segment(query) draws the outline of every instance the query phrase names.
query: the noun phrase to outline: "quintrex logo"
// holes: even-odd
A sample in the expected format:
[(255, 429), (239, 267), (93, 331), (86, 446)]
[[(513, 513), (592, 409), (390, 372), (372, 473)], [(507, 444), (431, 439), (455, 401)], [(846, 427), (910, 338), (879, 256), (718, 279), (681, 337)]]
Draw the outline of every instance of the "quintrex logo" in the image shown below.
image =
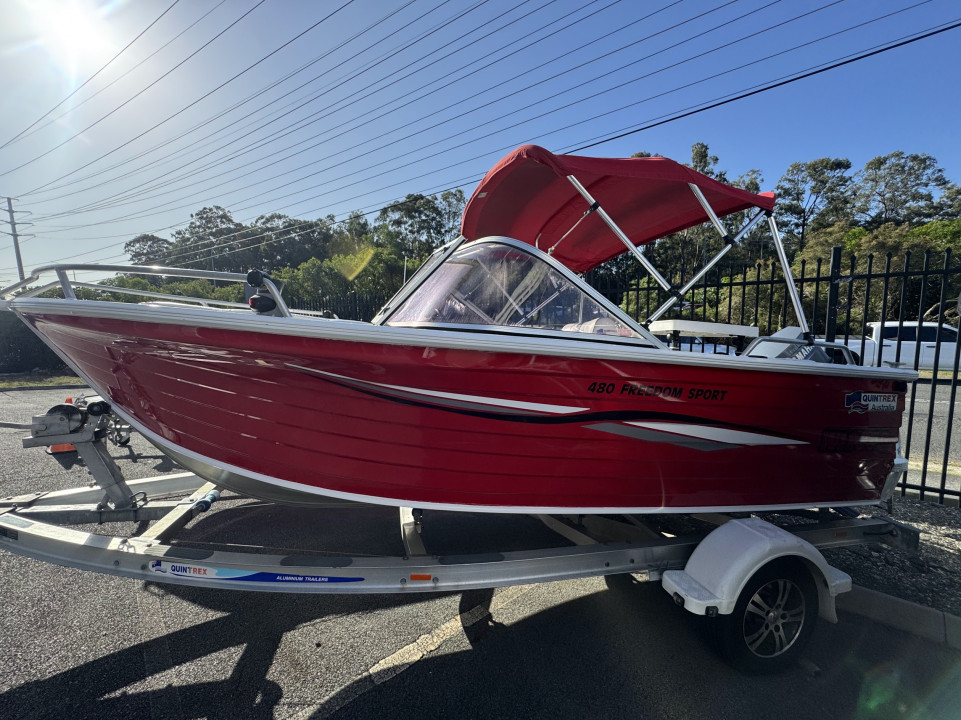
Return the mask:
[(897, 395), (893, 393), (867, 393), (860, 391), (848, 393), (845, 397), (845, 407), (848, 408), (849, 413), (857, 413), (862, 414), (867, 412), (886, 411), (897, 411)]

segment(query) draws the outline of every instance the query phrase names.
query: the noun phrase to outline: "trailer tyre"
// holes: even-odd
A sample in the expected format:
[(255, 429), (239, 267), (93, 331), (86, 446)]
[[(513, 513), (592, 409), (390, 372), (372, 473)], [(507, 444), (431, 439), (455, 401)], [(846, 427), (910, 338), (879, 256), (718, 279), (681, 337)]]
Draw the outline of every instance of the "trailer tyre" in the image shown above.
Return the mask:
[(811, 574), (803, 564), (794, 559), (781, 559), (769, 563), (756, 572), (744, 587), (731, 615), (719, 615), (714, 624), (714, 637), (721, 655), (738, 670), (751, 674), (782, 671), (796, 662), (811, 637), (818, 614), (818, 594)]

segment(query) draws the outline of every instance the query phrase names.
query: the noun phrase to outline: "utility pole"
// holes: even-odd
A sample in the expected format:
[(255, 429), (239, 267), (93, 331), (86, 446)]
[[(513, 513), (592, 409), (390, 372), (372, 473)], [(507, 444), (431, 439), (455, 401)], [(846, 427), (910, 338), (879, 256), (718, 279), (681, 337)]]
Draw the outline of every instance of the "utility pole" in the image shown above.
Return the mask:
[(25, 279), (22, 260), (19, 245), (19, 240), (17, 230), (15, 217), (12, 202), (12, 198), (6, 197), (9, 217), (9, 222), (11, 230), (10, 235), (12, 236), (19, 276), (20, 281)]

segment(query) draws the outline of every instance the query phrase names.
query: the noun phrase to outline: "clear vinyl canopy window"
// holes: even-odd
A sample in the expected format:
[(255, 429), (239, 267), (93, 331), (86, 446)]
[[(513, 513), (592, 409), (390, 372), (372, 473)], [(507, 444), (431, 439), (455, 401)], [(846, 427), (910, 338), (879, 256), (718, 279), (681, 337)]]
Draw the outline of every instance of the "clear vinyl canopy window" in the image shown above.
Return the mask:
[(480, 243), (467, 246), (456, 252), (415, 291), (390, 318), (387, 325), (442, 324), (496, 326), (539, 329), (638, 338), (643, 337), (615, 317), (563, 274), (539, 258), (521, 249), (498, 243)]

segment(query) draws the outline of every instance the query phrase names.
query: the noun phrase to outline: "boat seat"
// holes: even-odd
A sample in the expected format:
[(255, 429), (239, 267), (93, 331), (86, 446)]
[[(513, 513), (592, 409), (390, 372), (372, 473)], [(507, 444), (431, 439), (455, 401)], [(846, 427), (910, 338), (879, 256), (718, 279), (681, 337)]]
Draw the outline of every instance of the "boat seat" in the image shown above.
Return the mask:
[[(750, 349), (749, 356), (764, 358), (789, 358), (824, 363), (834, 363), (832, 359), (822, 348), (808, 344), (800, 327), (794, 326), (787, 326), (769, 336), (760, 338), (756, 345)], [(798, 342), (788, 342), (796, 339)]]

